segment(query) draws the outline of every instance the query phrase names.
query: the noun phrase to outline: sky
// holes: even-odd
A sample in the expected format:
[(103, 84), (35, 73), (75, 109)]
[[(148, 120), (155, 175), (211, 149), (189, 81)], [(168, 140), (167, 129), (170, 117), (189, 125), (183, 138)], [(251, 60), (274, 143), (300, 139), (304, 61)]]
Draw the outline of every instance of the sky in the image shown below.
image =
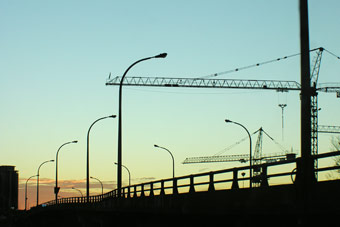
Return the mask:
[[(23, 209), (25, 181), (31, 176), (36, 175), (39, 165), (47, 160), (55, 159), (58, 148), (66, 142), (78, 140), (78, 144), (68, 144), (59, 151), (58, 175), (61, 197), (81, 195), (72, 186), (85, 193), (86, 163), (86, 142), (88, 129), (93, 122), (102, 117), (118, 113), (118, 86), (104, 86), (108, 75), (121, 76), (132, 63), (140, 59), (165, 52), (169, 55), (164, 59), (153, 59), (134, 66), (126, 76), (197, 78), (295, 54), (300, 53), (298, 0), (280, 1), (249, 0), (237, 1), (228, 0), (200, 1), (158, 1), (154, 0), (138, 1), (83, 1), (1, 0), (0, 5), (0, 101), (1, 109), (0, 126), (1, 130), (0, 143), (1, 158), (0, 165), (15, 165), (20, 175), (19, 208)], [(282, 146), (299, 154), (300, 150), (300, 101), (298, 92), (281, 93), (274, 91), (234, 89), (172, 88), (124, 87), (123, 92), (123, 163), (131, 172), (132, 184), (172, 177), (172, 159), (166, 151), (154, 148), (154, 144), (165, 147), (174, 155), (176, 176), (185, 175), (244, 165), (240, 163), (218, 163), (183, 165), (184, 158), (213, 155), (236, 143), (247, 135), (240, 126), (224, 123), (225, 118), (241, 123), (252, 133), (261, 127)], [(116, 188), (117, 134), (117, 119), (106, 119), (94, 124), (90, 134), (90, 175), (99, 179), (104, 183), (104, 193)], [(339, 56), (340, 20), (338, 13), (340, 2), (336, 0), (317, 1), (309, 0), (310, 49), (322, 47)], [(228, 79), (288, 80), (300, 82), (300, 57), (296, 56), (288, 59), (233, 73), (223, 74), (215, 78)], [(319, 114), (319, 125), (340, 125), (339, 117), (340, 101), (334, 93), (323, 93), (318, 94)], [(324, 51), (318, 83), (340, 83), (340, 60)], [(54, 198), (55, 162), (43, 164), (40, 170), (40, 201), (45, 202)], [(319, 138), (319, 154), (330, 151), (333, 134), (321, 134)], [(245, 141), (222, 154), (247, 154), (249, 144)], [(273, 142), (263, 137), (263, 153), (273, 153), (282, 151)], [(29, 182), (28, 202), (30, 206), (35, 204), (36, 183), (33, 177)], [(100, 184), (95, 180), (91, 180), (91, 195), (100, 193)], [(282, 130), (282, 113), (279, 104), (288, 104), (284, 109), (284, 126)], [(129, 182), (127, 172), (123, 169), (123, 186)], [(315, 55), (314, 51), (311, 55), (311, 65)], [(254, 134), (253, 142), (258, 138)]]

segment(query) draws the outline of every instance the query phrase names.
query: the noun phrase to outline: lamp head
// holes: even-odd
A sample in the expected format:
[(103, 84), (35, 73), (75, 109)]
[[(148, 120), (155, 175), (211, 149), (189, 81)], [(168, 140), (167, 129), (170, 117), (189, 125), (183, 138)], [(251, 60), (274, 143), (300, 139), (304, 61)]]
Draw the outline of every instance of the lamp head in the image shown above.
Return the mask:
[(167, 54), (168, 53), (162, 53), (160, 54), (153, 57), (155, 58), (166, 58)]
[(232, 121), (228, 119), (225, 119), (225, 122), (228, 123), (232, 123)]
[(108, 117), (115, 118), (116, 118), (116, 115), (111, 115)]
[(74, 141), (71, 142), (73, 143), (78, 143), (78, 141), (76, 140)]
[(117, 161), (116, 163), (115, 161), (114, 164), (118, 165)]
[(159, 147), (159, 146), (155, 144), (154, 147)]
[(54, 162), (54, 160), (49, 160), (49, 162)]

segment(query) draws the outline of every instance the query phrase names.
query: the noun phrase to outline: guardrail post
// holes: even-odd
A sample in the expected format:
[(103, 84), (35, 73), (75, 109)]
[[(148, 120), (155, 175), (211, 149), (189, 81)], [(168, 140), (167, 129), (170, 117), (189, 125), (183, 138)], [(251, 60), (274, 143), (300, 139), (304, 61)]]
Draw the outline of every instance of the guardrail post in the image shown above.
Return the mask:
[(215, 191), (214, 182), (214, 175), (211, 171), (209, 174), (209, 186), (208, 191), (211, 192)]
[(122, 193), (122, 198), (125, 198), (125, 188), (120, 189), (122, 190), (121, 195)]
[(161, 183), (161, 188), (160, 195), (165, 195), (164, 182), (164, 180), (162, 180)]
[(190, 184), (189, 193), (195, 193), (194, 180), (194, 178), (191, 174), (190, 179)]
[(261, 187), (267, 187), (269, 186), (268, 182), (267, 171), (267, 165), (263, 165), (262, 167), (261, 180)]
[(131, 190), (129, 185), (128, 187), (127, 198), (128, 198), (132, 197), (130, 196)]
[(135, 184), (134, 189), (134, 193), (133, 197), (136, 198), (137, 198), (137, 186)]
[(153, 182), (151, 182), (150, 185), (150, 192), (149, 196), (151, 197), (154, 196), (153, 187)]
[(173, 195), (177, 195), (178, 193), (177, 180), (175, 177), (173, 180)]
[(238, 171), (235, 167), (233, 170), (233, 178), (232, 185), (232, 189), (239, 189), (238, 178)]
[(142, 184), (141, 187), (141, 193), (140, 197), (144, 197), (145, 196), (144, 189), (144, 184)]

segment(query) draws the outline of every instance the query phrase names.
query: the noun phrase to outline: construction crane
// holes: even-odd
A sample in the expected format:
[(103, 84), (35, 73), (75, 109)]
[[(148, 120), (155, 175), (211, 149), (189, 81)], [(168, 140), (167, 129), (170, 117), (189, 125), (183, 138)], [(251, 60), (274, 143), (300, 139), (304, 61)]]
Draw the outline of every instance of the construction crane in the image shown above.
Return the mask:
[[(265, 162), (275, 162), (285, 160), (290, 160), (295, 158), (296, 154), (292, 152), (288, 152), (285, 148), (273, 139), (269, 134), (264, 131), (262, 127), (255, 132), (251, 135), (258, 133), (258, 135), (256, 143), (253, 157), (251, 157), (254, 165), (253, 172), (252, 177), (253, 175), (252, 183), (255, 187), (260, 185), (261, 181), (262, 169), (258, 166)], [(238, 161), (242, 163), (245, 163), (250, 160), (250, 154), (242, 154), (240, 155), (218, 155), (199, 157), (190, 157), (185, 159), (182, 163), (185, 164), (210, 163), (217, 162), (233, 162)], [(262, 153), (262, 149), (263, 133), (269, 138), (277, 145), (278, 145), (283, 152), (263, 155)], [(224, 150), (225, 152), (235, 146), (230, 146), (229, 148)], [(240, 140), (244, 142), (244, 139)], [(239, 144), (240, 142), (235, 143)]]
[[(255, 150), (252, 159), (254, 161), (254, 165), (260, 165), (263, 161), (268, 162), (272, 162), (279, 161), (285, 159), (290, 159), (296, 156), (296, 153), (290, 152), (271, 137), (268, 133), (264, 131), (262, 127), (250, 135), (252, 136), (258, 133), (257, 141), (255, 146)], [(239, 141), (214, 155), (210, 156), (196, 157), (190, 157), (185, 159), (182, 163), (183, 164), (205, 163), (220, 162), (233, 162), (238, 161), (242, 163), (247, 163), (250, 159), (249, 154), (231, 155), (220, 155), (226, 152), (233, 148), (237, 145), (246, 140), (249, 137), (245, 137)], [(273, 142), (280, 148), (281, 152), (272, 153), (263, 155), (262, 153), (262, 149), (263, 133)]]
[[(295, 81), (267, 80), (228, 79), (218, 79), (196, 78), (178, 78), (156, 77), (124, 77), (123, 86), (140, 86), (159, 87), (192, 88), (210, 88), (233, 89), (257, 89), (283, 91), (298, 91), (302, 89), (299, 83)], [(318, 154), (318, 105), (317, 98), (318, 92), (332, 92), (336, 93), (338, 98), (340, 97), (340, 85), (336, 85), (332, 84), (328, 86), (317, 86), (320, 69), (322, 54), (325, 50), (335, 56), (335, 55), (321, 47), (310, 50), (310, 52), (317, 51), (313, 67), (311, 70), (311, 87), (312, 91), (311, 106), (311, 135), (310, 135), (312, 147), (311, 146), (312, 155)], [(206, 77), (215, 77), (223, 74), (240, 71), (241, 70), (259, 66), (265, 64), (295, 56), (300, 54), (296, 54), (280, 58), (260, 63), (219, 73), (214, 73)], [(106, 85), (111, 86), (119, 86), (121, 82), (121, 77), (117, 77), (111, 78), (111, 72), (109, 79), (106, 81)], [(314, 166), (317, 167), (317, 161)], [(336, 56), (339, 60), (340, 58)]]

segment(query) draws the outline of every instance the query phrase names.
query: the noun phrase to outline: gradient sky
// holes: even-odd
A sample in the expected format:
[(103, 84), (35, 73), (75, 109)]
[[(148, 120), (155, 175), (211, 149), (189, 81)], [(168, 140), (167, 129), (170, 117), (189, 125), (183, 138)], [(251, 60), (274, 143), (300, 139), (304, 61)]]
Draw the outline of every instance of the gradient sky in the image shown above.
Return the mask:
[[(20, 183), (25, 183), (27, 178), (37, 173), (38, 166), (46, 160), (55, 159), (57, 149), (65, 142), (79, 140), (79, 144), (71, 144), (62, 148), (59, 155), (60, 196), (79, 196), (78, 192), (69, 188), (77, 187), (85, 193), (86, 161), (86, 137), (89, 126), (98, 118), (118, 113), (118, 87), (104, 85), (108, 75), (121, 76), (128, 66), (137, 60), (164, 52), (169, 53), (166, 59), (155, 59), (138, 64), (129, 72), (128, 76), (151, 76), (196, 78), (298, 53), (300, 53), (298, 0), (280, 1), (249, 0), (179, 1), (82, 1), (44, 1), (40, 0), (24, 1), (12, 1), (2, 0), (0, 4), (0, 81), (1, 129), (0, 144), (1, 158), (0, 165), (15, 165), (20, 177)], [(126, 87), (123, 92), (123, 164), (130, 169), (133, 183), (171, 177), (171, 157), (163, 150), (156, 150), (152, 145), (157, 144), (172, 150), (176, 163), (176, 176), (243, 165), (239, 163), (228, 163), (193, 165), (181, 165), (186, 157), (213, 155), (247, 136), (241, 127), (225, 124), (224, 119), (228, 118), (241, 123), (252, 133), (261, 127), (287, 149), (300, 152), (300, 104), (298, 92), (278, 93), (274, 91), (227, 89), (197, 89)], [(105, 181), (105, 192), (115, 188), (116, 177), (117, 135), (117, 119), (107, 119), (96, 124), (91, 131), (91, 160), (90, 175)], [(310, 31), (310, 48), (323, 47), (340, 56), (340, 20), (339, 16), (340, 2), (336, 0), (309, 0)], [(299, 56), (235, 73), (222, 75), (217, 78), (291, 80), (300, 81)], [(340, 125), (339, 113), (340, 101), (333, 93), (319, 93), (319, 123), (325, 125)], [(333, 82), (339, 83), (340, 61), (333, 56), (324, 52), (318, 83)], [(41, 168), (40, 175), (45, 181), (41, 185), (41, 202), (53, 199), (55, 163), (47, 163)], [(330, 151), (331, 135), (320, 135), (319, 153)], [(224, 154), (247, 154), (249, 144), (245, 142)], [(281, 152), (276, 145), (264, 138), (263, 153)], [(281, 111), (277, 104), (287, 104), (284, 113), (284, 135), (282, 138)], [(30, 205), (34, 204), (35, 198), (34, 180), (32, 178), (29, 197)], [(99, 183), (91, 180), (92, 194), (99, 193)], [(20, 184), (19, 202), (22, 209), (24, 184)], [(127, 174), (123, 168), (123, 184), (127, 184)]]

